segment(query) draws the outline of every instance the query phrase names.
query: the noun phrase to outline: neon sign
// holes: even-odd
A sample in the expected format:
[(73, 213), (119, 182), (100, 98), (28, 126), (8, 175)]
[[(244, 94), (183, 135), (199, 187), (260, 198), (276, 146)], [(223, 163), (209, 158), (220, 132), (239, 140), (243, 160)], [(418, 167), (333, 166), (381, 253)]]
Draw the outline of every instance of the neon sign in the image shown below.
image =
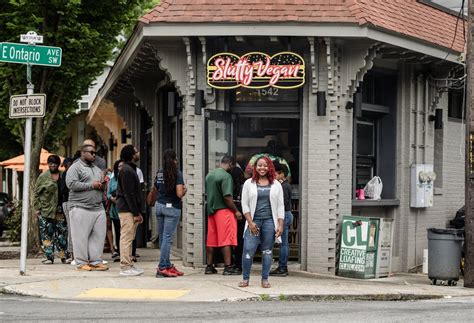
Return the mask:
[(299, 55), (292, 52), (281, 52), (271, 56), (267, 54), (259, 52), (251, 52), (241, 56), (231, 53), (220, 53), (213, 56), (208, 60), (207, 69), (207, 82), (209, 86), (219, 89), (231, 89), (241, 87), (258, 89), (259, 88), (273, 87), (283, 89), (289, 89), (301, 87), (305, 81), (305, 66), (303, 58)]

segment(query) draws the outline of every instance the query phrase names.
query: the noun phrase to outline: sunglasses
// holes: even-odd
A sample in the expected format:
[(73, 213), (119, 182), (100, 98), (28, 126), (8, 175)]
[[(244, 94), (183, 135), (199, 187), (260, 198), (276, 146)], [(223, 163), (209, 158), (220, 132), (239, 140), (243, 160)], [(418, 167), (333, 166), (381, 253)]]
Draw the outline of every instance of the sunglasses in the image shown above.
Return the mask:
[(92, 155), (96, 155), (96, 151), (85, 151), (86, 153), (90, 153)]

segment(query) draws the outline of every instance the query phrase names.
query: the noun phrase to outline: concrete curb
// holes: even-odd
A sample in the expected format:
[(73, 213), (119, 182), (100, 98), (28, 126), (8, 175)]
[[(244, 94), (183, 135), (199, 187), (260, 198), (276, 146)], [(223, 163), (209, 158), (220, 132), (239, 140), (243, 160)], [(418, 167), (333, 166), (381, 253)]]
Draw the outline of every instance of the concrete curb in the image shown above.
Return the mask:
[(327, 295), (314, 295), (308, 294), (304, 295), (274, 295), (262, 294), (258, 297), (254, 297), (231, 300), (226, 299), (225, 302), (234, 302), (257, 301), (312, 301), (316, 302), (333, 301), (409, 301), (422, 300), (439, 299), (445, 297), (442, 295), (414, 294), (408, 294), (402, 293), (400, 294), (373, 294), (351, 295), (348, 294), (344, 295), (339, 294)]

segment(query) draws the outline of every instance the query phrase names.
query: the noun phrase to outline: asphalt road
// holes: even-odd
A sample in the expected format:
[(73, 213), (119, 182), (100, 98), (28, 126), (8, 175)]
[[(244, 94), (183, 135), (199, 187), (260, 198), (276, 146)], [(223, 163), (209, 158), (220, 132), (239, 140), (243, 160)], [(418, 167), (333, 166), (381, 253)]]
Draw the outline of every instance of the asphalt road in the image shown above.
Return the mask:
[(3, 295), (0, 299), (0, 322), (27, 322), (31, 321), (40, 322), (61, 322), (65, 321), (86, 322), (96, 321), (107, 322), (125, 321), (130, 322), (202, 322), (206, 321), (223, 322), (274, 322), (284, 320), (294, 322), (452, 322), (471, 322), (474, 315), (474, 298), (459, 298), (425, 301), (399, 302), (377, 302), (373, 301), (353, 302), (297, 302), (279, 301), (202, 303), (178, 302), (124, 302), (92, 301), (62, 301)]

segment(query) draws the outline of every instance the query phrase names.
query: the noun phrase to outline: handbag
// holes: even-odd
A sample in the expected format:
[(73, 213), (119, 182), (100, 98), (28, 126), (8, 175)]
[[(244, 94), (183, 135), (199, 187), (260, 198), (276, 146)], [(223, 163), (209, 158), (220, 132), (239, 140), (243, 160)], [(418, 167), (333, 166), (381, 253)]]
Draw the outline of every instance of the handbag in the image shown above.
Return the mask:
[(147, 205), (151, 207), (153, 207), (155, 204), (157, 199), (158, 193), (156, 186), (153, 185), (153, 187), (151, 191), (148, 194), (146, 198)]

